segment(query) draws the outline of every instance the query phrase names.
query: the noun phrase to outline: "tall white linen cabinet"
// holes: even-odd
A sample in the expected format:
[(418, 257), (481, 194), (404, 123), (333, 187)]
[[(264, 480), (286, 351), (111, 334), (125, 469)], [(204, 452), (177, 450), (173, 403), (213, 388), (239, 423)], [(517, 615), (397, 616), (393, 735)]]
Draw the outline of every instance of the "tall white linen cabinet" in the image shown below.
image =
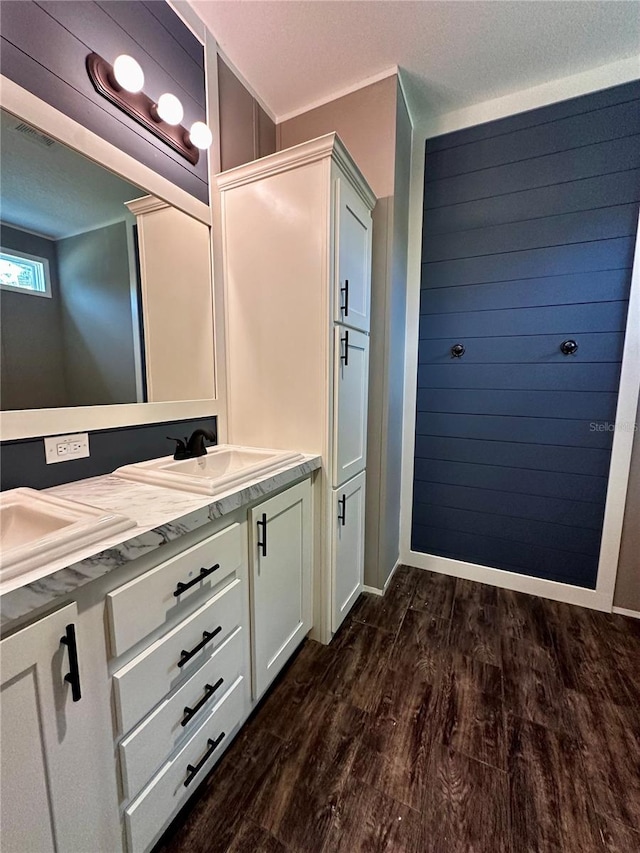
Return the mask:
[(364, 563), (364, 512), (370, 315), (372, 211), (376, 198), (337, 134), (329, 134), (218, 175), (221, 199), (226, 323), (228, 418), (229, 441), (238, 444), (298, 450), (322, 455), (323, 466), (314, 488), (314, 637), (328, 643), (362, 591)]

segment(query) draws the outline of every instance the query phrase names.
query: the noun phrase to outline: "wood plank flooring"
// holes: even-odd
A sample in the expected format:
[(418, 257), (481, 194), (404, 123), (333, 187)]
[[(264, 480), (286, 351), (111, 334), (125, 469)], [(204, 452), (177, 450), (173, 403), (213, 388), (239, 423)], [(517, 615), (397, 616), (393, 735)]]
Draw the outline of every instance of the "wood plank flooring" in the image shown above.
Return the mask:
[(307, 640), (223, 758), (156, 847), (156, 853), (516, 853), (640, 853), (640, 622), (401, 566), (383, 598), (364, 594), (329, 647)]

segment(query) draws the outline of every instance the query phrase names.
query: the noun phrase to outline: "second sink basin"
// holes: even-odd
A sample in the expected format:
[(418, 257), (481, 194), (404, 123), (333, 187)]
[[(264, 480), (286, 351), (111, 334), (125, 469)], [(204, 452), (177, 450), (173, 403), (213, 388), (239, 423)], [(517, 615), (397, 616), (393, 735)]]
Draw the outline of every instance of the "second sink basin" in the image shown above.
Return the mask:
[(108, 536), (135, 526), (135, 522), (125, 517), (90, 506), (27, 488), (18, 488), (4, 492), (0, 496), (0, 580), (3, 584), (32, 570), (40, 568), (51, 562)]
[(208, 449), (207, 455), (196, 458), (176, 461), (171, 456), (123, 466), (115, 471), (114, 475), (129, 480), (202, 494), (210, 495), (233, 488), (245, 481), (258, 478), (302, 459), (302, 454), (293, 452), (228, 445), (219, 445)]

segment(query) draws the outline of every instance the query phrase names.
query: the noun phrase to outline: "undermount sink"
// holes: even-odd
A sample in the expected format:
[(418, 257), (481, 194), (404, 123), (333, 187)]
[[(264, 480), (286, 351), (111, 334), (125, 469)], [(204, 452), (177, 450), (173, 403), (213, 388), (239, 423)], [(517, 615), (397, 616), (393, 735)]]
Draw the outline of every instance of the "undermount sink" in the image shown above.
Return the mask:
[(37, 568), (108, 536), (135, 526), (135, 522), (123, 516), (27, 488), (18, 488), (0, 493), (0, 581), (4, 582)]
[(210, 495), (239, 486), (242, 482), (258, 478), (286, 465), (300, 461), (303, 457), (301, 453), (228, 445), (220, 445), (208, 449), (207, 455), (190, 459), (175, 461), (172, 456), (126, 465), (114, 471), (114, 475), (129, 480), (202, 494)]

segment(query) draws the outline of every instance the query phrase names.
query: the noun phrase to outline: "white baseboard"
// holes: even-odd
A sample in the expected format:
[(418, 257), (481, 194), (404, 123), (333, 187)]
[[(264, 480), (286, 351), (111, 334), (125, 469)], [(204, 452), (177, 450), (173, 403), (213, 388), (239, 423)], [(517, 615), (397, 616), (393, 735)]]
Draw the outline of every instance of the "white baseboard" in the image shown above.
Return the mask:
[(640, 611), (639, 611), (613, 606), (612, 611), (613, 613), (636, 619), (640, 619)]
[(373, 594), (378, 596), (382, 596), (385, 594), (388, 587), (397, 569), (401, 563), (400, 559), (398, 559), (386, 580), (383, 589), (366, 585), (363, 586), (363, 592)]
[(558, 601), (611, 613), (611, 601), (607, 594), (597, 590), (584, 588), (489, 567), (418, 552), (409, 551), (402, 560), (403, 564), (413, 567), (457, 577)]

